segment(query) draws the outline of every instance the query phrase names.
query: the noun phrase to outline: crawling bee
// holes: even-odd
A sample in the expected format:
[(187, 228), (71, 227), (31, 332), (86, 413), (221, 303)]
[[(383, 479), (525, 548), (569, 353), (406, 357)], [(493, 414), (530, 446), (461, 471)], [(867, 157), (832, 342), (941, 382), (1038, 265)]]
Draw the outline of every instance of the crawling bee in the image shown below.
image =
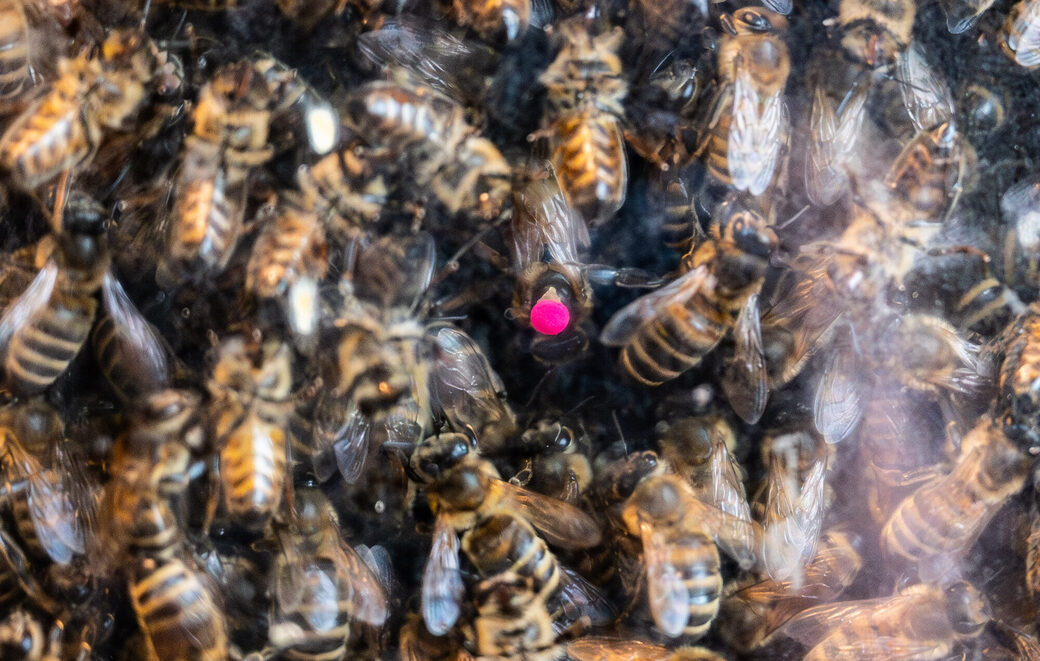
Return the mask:
[(950, 654), (958, 642), (969, 641), (979, 636), (990, 619), (989, 606), (984, 595), (967, 582), (957, 582), (944, 586), (928, 583), (909, 586), (894, 596), (824, 605), (804, 611), (788, 622), (781, 630), (786, 635), (812, 648), (805, 658), (810, 661), (839, 657), (844, 650), (855, 649), (860, 658), (887, 659), (898, 653), (907, 659), (941, 659)]
[(710, 172), (719, 182), (758, 196), (767, 190), (780, 170), (782, 153), (786, 147), (789, 131), (788, 115), (783, 93), (790, 70), (790, 58), (787, 47), (781, 38), (787, 27), (785, 17), (765, 9), (745, 8), (721, 19), (724, 32), (719, 44), (718, 69), (718, 90), (712, 100), (695, 156), (703, 156)]
[(147, 369), (136, 375), (134, 387), (148, 388), (163, 378), (162, 348), (109, 269), (110, 257), (105, 232), (103, 211), (97, 202), (73, 190), (62, 212), (60, 232), (44, 240), (42, 255), (50, 253), (42, 267), (26, 290), (6, 308), (0, 320), (0, 345), (3, 349), (6, 384), (16, 393), (26, 396), (44, 391), (61, 376), (78, 354), (93, 328), (97, 311), (96, 292), (101, 291), (108, 327), (99, 331), (98, 341), (115, 341), (115, 346), (99, 344), (104, 374), (124, 385), (122, 367), (111, 362), (112, 352)]
[(263, 529), (278, 510), (287, 487), (287, 426), (288, 402), (292, 380), (290, 348), (287, 344), (269, 340), (261, 347), (249, 347), (242, 336), (234, 336), (225, 340), (216, 350), (216, 358), (208, 388), (214, 401), (213, 437), (220, 448), (220, 463), (224, 507), (235, 522), (254, 530)]
[(959, 554), (967, 551), (996, 511), (1023, 486), (1028, 472), (1028, 463), (1024, 455), (1009, 442), (992, 420), (984, 417), (962, 440), (961, 455), (950, 473), (936, 478), (919, 487), (895, 509), (881, 533), (881, 548), (885, 554), (919, 562), (940, 555)]
[(740, 415), (750, 421), (756, 421), (762, 414), (767, 397), (765, 364), (762, 351), (757, 302), (770, 255), (776, 243), (775, 235), (761, 214), (731, 198), (721, 205), (711, 230), (711, 240), (703, 242), (684, 257), (683, 274), (662, 289), (645, 295), (616, 313), (603, 329), (601, 340), (604, 344), (622, 347), (621, 363), (627, 373), (641, 383), (654, 386), (675, 378), (698, 363), (733, 329), (737, 347), (736, 354), (727, 378), (731, 403)]
[(565, 424), (556, 420), (540, 420), (522, 433), (519, 444), (524, 454), (530, 455), (529, 464), (530, 477), (523, 486), (575, 505), (592, 481), (592, 467), (585, 453), (588, 443), (580, 426)]
[(609, 220), (624, 202), (628, 177), (628, 169), (621, 123), (624, 117), (623, 101), (627, 93), (627, 83), (621, 75), (621, 62), (617, 53), (624, 35), (620, 28), (594, 36), (584, 18), (577, 17), (560, 24), (561, 51), (539, 79), (547, 89), (546, 108), (543, 123), (552, 143), (552, 163), (567, 200), (586, 222), (597, 226)]
[(453, 214), (465, 211), (486, 220), (493, 220), (501, 217), (509, 202), (511, 170), (498, 149), (465, 120), (462, 106), (428, 88), (417, 85), (377, 81), (364, 85), (352, 95), (346, 107), (351, 128), (371, 146), (388, 150), (405, 160), (407, 169), (419, 186), (429, 187), (440, 202)]
[[(428, 439), (417, 447), (409, 461), (409, 475), (419, 483), (426, 485), (430, 505), (437, 515), (431, 551), (424, 572), (421, 590), (423, 619), (431, 634), (444, 635), (459, 619), (465, 589), (459, 567), (459, 548), (463, 549), (483, 579), (493, 584), (513, 576), (537, 596), (531, 608), (546, 608), (546, 602), (585, 593), (588, 588), (571, 575), (565, 580), (563, 571), (546, 547), (546, 542), (569, 549), (590, 548), (600, 540), (599, 527), (584, 512), (568, 504), (504, 482), (490, 463), (480, 458), (471, 450), (469, 440), (461, 434), (446, 434)], [(594, 598), (582, 596), (583, 603), (597, 605)]]
[(58, 77), (49, 93), (34, 103), (9, 125), (0, 139), (0, 165), (10, 172), (14, 182), (31, 192), (66, 171), (80, 166), (95, 153), (105, 135), (125, 129), (125, 125), (137, 114), (149, 99), (154, 76), (158, 68), (158, 50), (142, 30), (113, 30), (103, 44), (97, 56), (81, 55), (73, 59), (59, 59)]
[(1033, 69), (1040, 65), (1040, 3), (1035, 0), (1022, 0), (1014, 5), (1009, 12), (1000, 34), (1001, 38), (1000, 45), (1003, 52), (1017, 64), (1028, 69)]
[(317, 487), (296, 488), (291, 528), (283, 523), (275, 526), (280, 552), (276, 557), (271, 579), (272, 604), (271, 608), (269, 638), (271, 645), (287, 658), (299, 661), (326, 658), (343, 658), (352, 637), (352, 623), (357, 622), (381, 628), (388, 615), (387, 596), (381, 583), (359, 554), (341, 538), (336, 514), (326, 496)]

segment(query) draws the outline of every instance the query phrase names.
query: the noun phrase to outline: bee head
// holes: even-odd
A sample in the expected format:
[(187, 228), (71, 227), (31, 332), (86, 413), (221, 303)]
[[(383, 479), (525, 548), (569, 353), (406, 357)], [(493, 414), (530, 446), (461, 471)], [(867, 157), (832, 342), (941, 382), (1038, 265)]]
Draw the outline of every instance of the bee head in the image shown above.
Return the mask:
[(964, 581), (958, 581), (948, 586), (944, 589), (947, 614), (955, 632), (961, 636), (970, 637), (978, 636), (991, 618), (990, 606), (984, 596), (970, 584)]

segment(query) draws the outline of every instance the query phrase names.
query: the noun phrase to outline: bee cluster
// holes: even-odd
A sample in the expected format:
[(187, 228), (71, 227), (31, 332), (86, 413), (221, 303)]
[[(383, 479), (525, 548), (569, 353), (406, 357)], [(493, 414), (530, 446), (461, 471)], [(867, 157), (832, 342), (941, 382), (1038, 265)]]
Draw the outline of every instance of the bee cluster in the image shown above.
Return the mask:
[(766, 0), (762, 5), (726, 0), (149, 0), (0, 0), (0, 592), (0, 658), (33, 660), (506, 659), (1040, 659), (1040, 169), (1040, 0)]

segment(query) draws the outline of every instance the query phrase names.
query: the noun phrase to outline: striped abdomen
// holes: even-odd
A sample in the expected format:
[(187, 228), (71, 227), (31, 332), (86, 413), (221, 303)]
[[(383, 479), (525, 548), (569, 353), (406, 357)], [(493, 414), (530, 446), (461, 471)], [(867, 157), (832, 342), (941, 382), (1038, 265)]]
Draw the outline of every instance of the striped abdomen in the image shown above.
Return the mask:
[(547, 599), (557, 590), (560, 580), (560, 569), (555, 557), (548, 549), (543, 541), (526, 521), (512, 514), (500, 513), (484, 519), (465, 534), (462, 540), (462, 547), (481, 576), (487, 578), (508, 572), (531, 579), (531, 589), (542, 599)]
[(229, 196), (223, 173), (218, 171), (214, 178), (194, 179), (179, 187), (172, 226), (171, 255), (183, 263), (190, 263), (197, 260), (207, 268), (222, 270), (231, 255), (239, 237), (242, 221), (242, 207), (235, 198)]
[(697, 291), (688, 301), (677, 301), (667, 305), (655, 319), (644, 327), (621, 352), (620, 360), (626, 371), (635, 379), (646, 385), (657, 385), (674, 378), (694, 366), (720, 342), (734, 322), (737, 314), (710, 298), (710, 292)]
[(552, 158), (560, 183), (570, 202), (588, 223), (601, 224), (610, 218), (623, 204), (627, 185), (627, 165), (624, 142), (616, 116), (593, 109), (587, 109), (583, 113), (562, 117), (553, 127), (555, 138)]
[[(72, 561), (75, 555), (84, 553), (84, 535), (77, 515), (76, 506), (72, 501), (66, 485), (57, 472), (38, 465), (32, 466), (37, 472), (24, 492), (12, 500), (12, 516), (25, 549), (40, 558), (59, 564), (67, 564)], [(40, 534), (45, 535), (46, 547), (41, 541)]]
[(506, 574), (482, 581), (473, 587), (472, 593), (477, 615), (463, 629), (471, 647), (479, 658), (493, 658), (505, 661), (551, 661), (563, 658), (557, 645), (552, 619), (543, 600), (531, 591), (526, 580), (513, 574)]
[(932, 130), (919, 133), (904, 149), (893, 164), (885, 179), (886, 186), (902, 197), (912, 210), (914, 220), (935, 219), (940, 215), (948, 202), (959, 177), (963, 150), (952, 125), (945, 123)]
[[(276, 609), (273, 614), (270, 637), (273, 644), (283, 647), (285, 657), (294, 661), (334, 661), (344, 658), (351, 633), (351, 620), (353, 591), (342, 572), (335, 567), (335, 560), (320, 555), (294, 558), (280, 556), (277, 570), (279, 584), (293, 582), (293, 602), (287, 606), (276, 598)], [(304, 563), (293, 568), (290, 563)]]
[(247, 287), (261, 297), (270, 298), (284, 292), (287, 287), (303, 276), (319, 280), (323, 277), (328, 265), (325, 256), (327, 250), (324, 228), (316, 213), (302, 209), (290, 204), (285, 204), (273, 222), (268, 223), (254, 245), (247, 271)]
[(713, 178), (725, 185), (732, 185), (732, 178), (729, 171), (728, 157), (729, 149), (729, 137), (732, 118), (733, 100), (731, 92), (722, 92), (727, 95), (719, 103), (703, 138), (698, 146), (695, 156), (702, 158), (705, 166)]
[(418, 164), (433, 155), (438, 163), (451, 154), (446, 152), (459, 123), (465, 126), (460, 109), (452, 103), (436, 97), (431, 93), (421, 94), (390, 83), (371, 83), (347, 107), (354, 123), (370, 144), (385, 146), (404, 154)]
[(720, 559), (717, 547), (711, 537), (699, 532), (691, 532), (680, 535), (669, 543), (670, 563), (679, 570), (688, 593), (689, 618), (683, 631), (684, 636), (698, 637), (706, 633), (719, 610), (719, 602), (722, 589), (722, 579), (720, 571)]
[(227, 436), (226, 443), (220, 454), (220, 462), (223, 479), (224, 502), (227, 509), (236, 522), (250, 529), (261, 529), (278, 509), (285, 485), (286, 475), (286, 439), (284, 429), (264, 420), (254, 412), (250, 412)]
[(100, 283), (90, 280), (80, 283), (69, 283), (64, 274), (58, 273), (59, 280), (48, 301), (34, 317), (14, 331), (10, 339), (4, 364), (7, 382), (13, 391), (24, 396), (40, 393), (48, 387), (64, 372), (83, 346), (93, 326), (97, 305), (93, 295)]
[(0, 141), (0, 164), (11, 172), (23, 187), (33, 189), (74, 166), (87, 157), (100, 139), (100, 129), (95, 123), (86, 121), (85, 111), (76, 95), (78, 88), (74, 85), (62, 85), (60, 80), (51, 93), (30, 107), (11, 124)]
[(179, 558), (156, 558), (146, 557), (136, 561), (129, 591), (133, 606), (139, 622), (157, 659), (165, 661), (223, 661), (228, 658), (228, 644), (226, 623), (209, 589), (197, 573)]
[(30, 57), (28, 25), (21, 0), (0, 0), (0, 100), (6, 100), (20, 93), (30, 78)]

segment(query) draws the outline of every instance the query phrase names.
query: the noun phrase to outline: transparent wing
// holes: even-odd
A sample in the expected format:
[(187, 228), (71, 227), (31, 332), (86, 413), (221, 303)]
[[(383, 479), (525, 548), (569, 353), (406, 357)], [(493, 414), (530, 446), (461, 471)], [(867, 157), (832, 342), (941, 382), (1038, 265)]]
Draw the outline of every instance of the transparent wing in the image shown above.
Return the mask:
[(759, 524), (743, 514), (734, 515), (719, 508), (692, 498), (688, 504), (687, 516), (702, 523), (711, 534), (720, 548), (744, 568), (750, 568), (755, 564), (756, 556), (755, 550), (761, 545), (762, 531)]
[(475, 41), (463, 41), (437, 23), (408, 15), (385, 18), (378, 29), (363, 33), (357, 39), (359, 53), (381, 70), (393, 65), (401, 67), (419, 82), (454, 100), (465, 103), (482, 102), (484, 74), (494, 71), (499, 57), (493, 50)]
[(471, 426), (478, 434), (483, 434), (492, 427), (499, 435), (509, 436), (515, 425), (515, 415), (504, 397), (504, 384), (477, 343), (463, 331), (450, 326), (443, 326), (431, 331), (435, 352), (431, 382), (433, 393), (437, 403), (455, 428), (462, 431)]
[(677, 637), (682, 634), (689, 617), (689, 593), (677, 568), (671, 563), (669, 547), (662, 533), (656, 530), (647, 521), (641, 521), (640, 527), (647, 577), (647, 593), (650, 609), (656, 624), (661, 631), (671, 637)]
[(949, 31), (954, 34), (961, 34), (971, 29), (985, 12), (994, 4), (995, 0), (984, 0), (980, 2), (976, 0), (946, 0), (944, 4), (947, 16), (947, 23)]
[(613, 622), (617, 615), (605, 593), (579, 574), (568, 568), (561, 566), (561, 574), (560, 591), (556, 598), (560, 601), (563, 612), (563, 622), (574, 622), (583, 617), (588, 617), (590, 625), (596, 627), (607, 626)]
[(814, 95), (810, 117), (810, 138), (807, 153), (805, 172), (806, 190), (811, 202), (819, 206), (826, 206), (837, 200), (847, 189), (849, 181), (846, 171), (841, 167), (837, 157), (836, 138), (838, 127), (838, 120), (831, 103), (821, 88), (816, 88)]
[(624, 346), (631, 340), (643, 325), (656, 317), (659, 310), (670, 303), (688, 300), (703, 287), (714, 287), (714, 279), (709, 273), (706, 267), (702, 266), (684, 274), (661, 289), (643, 295), (614, 314), (602, 330), (600, 339), (603, 344), (610, 346)]
[(763, 0), (763, 5), (775, 12), (784, 15), (789, 15), (793, 7), (793, 0)]
[(825, 494), (826, 460), (822, 458), (815, 461), (804, 482), (799, 497), (794, 505), (794, 515), (798, 526), (805, 533), (806, 545), (802, 550), (802, 556), (803, 562), (807, 562), (814, 556), (820, 533), (825, 510)]
[(726, 446), (726, 440), (717, 428), (712, 435), (713, 448), (710, 463), (710, 468), (712, 483), (712, 504), (730, 517), (720, 517), (717, 528), (724, 550), (739, 561), (745, 570), (753, 564), (757, 547), (759, 534), (752, 517), (738, 463), (729, 452)]
[(77, 505), (73, 500), (69, 489), (57, 471), (42, 468), (29, 476), (27, 488), (28, 509), (38, 539), (48, 556), (57, 564), (68, 564), (76, 554), (83, 554), (85, 550), (84, 532), (80, 523)]
[(743, 420), (751, 424), (758, 422), (765, 410), (768, 397), (768, 376), (762, 342), (760, 320), (758, 308), (758, 294), (750, 296), (739, 316), (734, 330), (735, 350), (733, 358), (722, 378), (722, 387), (732, 407)]
[(388, 612), (387, 594), (381, 581), (373, 571), (365, 562), (361, 555), (348, 544), (341, 542), (342, 560), (339, 567), (343, 573), (346, 584), (350, 586), (350, 601), (354, 606), (353, 617), (376, 627), (382, 626), (386, 620)]
[(506, 498), (520, 509), (523, 515), (540, 533), (549, 544), (568, 549), (584, 549), (593, 547), (600, 543), (602, 534), (597, 522), (583, 511), (563, 501), (531, 491), (504, 481), (499, 481), (495, 484), (504, 490)]
[(641, 641), (595, 636), (587, 636), (566, 644), (567, 656), (575, 661), (629, 661), (633, 659), (639, 659), (649, 661), (664, 661), (673, 653), (666, 647)]
[(58, 267), (54, 261), (48, 260), (29, 286), (4, 312), (0, 320), (0, 352), (5, 351), (12, 335), (18, 329), (29, 323), (48, 303), (58, 277)]
[(1016, 239), (1021, 247), (1032, 250), (1040, 249), (1040, 181), (1029, 179), (1014, 185), (1003, 194), (1001, 201), (1001, 208), (1007, 221), (1015, 226)]
[(898, 62), (900, 87), (906, 109), (914, 126), (919, 132), (928, 130), (952, 118), (954, 105), (951, 92), (939, 73), (930, 67), (919, 46), (915, 45), (903, 52)]
[(459, 562), (459, 552), (460, 544), (457, 534), (445, 516), (440, 513), (436, 521), (430, 553), (424, 570), (421, 591), (421, 611), (426, 628), (436, 636), (442, 636), (452, 629), (460, 614), (464, 591)]
[(520, 263), (520, 267), (543, 258), (542, 251), (546, 249), (553, 260), (563, 263), (579, 263), (578, 249), (588, 247), (590, 241), (587, 226), (567, 202), (566, 197), (560, 188), (554, 171), (550, 164), (544, 163), (530, 175), (524, 185), (516, 191), (513, 226), (515, 239), (524, 244), (522, 252), (527, 260)]
[[(102, 286), (102, 299), (104, 307), (113, 324), (113, 333), (106, 338), (110, 342), (117, 342), (123, 347), (115, 351), (123, 364), (123, 369), (137, 376), (136, 380), (149, 382), (147, 387), (141, 386), (139, 391), (144, 392), (159, 390), (167, 385), (170, 372), (166, 347), (158, 332), (140, 313), (129, 298), (119, 281), (110, 272), (106, 272)], [(102, 348), (95, 347), (95, 351), (101, 352)]]
[(833, 444), (845, 440), (858, 423), (862, 415), (862, 404), (856, 362), (852, 352), (841, 348), (832, 353), (823, 369), (815, 394), (813, 409), (815, 426), (827, 443)]
[(436, 261), (436, 245), (430, 233), (423, 232), (406, 238), (387, 236), (373, 242), (359, 254), (354, 274), (354, 280), (359, 294), (371, 300), (382, 302), (385, 307), (395, 307), (414, 308), (427, 290), (432, 279)]
[[(924, 658), (937, 652), (936, 641), (918, 640), (908, 637), (897, 637), (878, 635), (869, 636), (857, 637), (852, 641), (842, 644), (821, 643), (821, 648), (826, 645), (825, 649), (834, 653), (836, 658), (882, 658), (894, 661), (909, 661)], [(953, 643), (947, 643), (951, 648)]]
[(916, 600), (913, 596), (897, 595), (873, 599), (841, 602), (814, 607), (804, 611), (786, 623), (780, 630), (783, 634), (807, 646), (814, 646), (836, 629), (860, 621), (880, 620), (889, 616), (900, 618), (905, 609), (912, 606)]
[(1015, 53), (1015, 60), (1021, 67), (1033, 67), (1040, 66), (1040, 3), (1034, 2), (1026, 2), (1024, 7), (1013, 28), (1017, 38), (1017, 45)]
[(739, 190), (746, 190), (755, 195), (763, 193), (768, 187), (773, 177), (786, 133), (787, 111), (781, 94), (774, 95), (765, 101), (760, 114), (759, 107), (762, 102), (751, 79), (747, 66), (740, 66), (733, 87), (733, 113), (728, 142), (728, 164), (734, 187)]

